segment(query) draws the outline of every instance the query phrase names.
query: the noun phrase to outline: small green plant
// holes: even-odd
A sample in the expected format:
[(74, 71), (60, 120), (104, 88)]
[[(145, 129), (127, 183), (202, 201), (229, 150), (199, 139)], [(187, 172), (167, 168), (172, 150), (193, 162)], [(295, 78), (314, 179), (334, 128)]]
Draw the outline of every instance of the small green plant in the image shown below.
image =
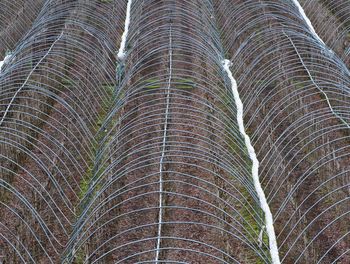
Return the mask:
[(71, 79), (67, 78), (63, 78), (61, 82), (62, 85), (65, 86), (74, 86), (74, 83)]
[(82, 249), (80, 249), (75, 255), (75, 259), (74, 263), (79, 264), (83, 264), (84, 262), (84, 253)]
[(113, 94), (113, 92), (115, 88), (116, 87), (112, 84), (103, 84), (102, 87), (108, 94)]
[(145, 87), (149, 89), (154, 89), (159, 88), (161, 87), (160, 80), (157, 78), (150, 78), (144, 81), (144, 83)]
[[(78, 196), (81, 201), (87, 192), (89, 187), (89, 181), (86, 179), (82, 179), (82, 181), (80, 183), (80, 191)], [(88, 174), (91, 169), (89, 167), (88, 172)], [(91, 172), (90, 173), (91, 175)]]
[(175, 81), (175, 88), (180, 89), (191, 89), (196, 87), (197, 86), (195, 82), (191, 79), (180, 79)]

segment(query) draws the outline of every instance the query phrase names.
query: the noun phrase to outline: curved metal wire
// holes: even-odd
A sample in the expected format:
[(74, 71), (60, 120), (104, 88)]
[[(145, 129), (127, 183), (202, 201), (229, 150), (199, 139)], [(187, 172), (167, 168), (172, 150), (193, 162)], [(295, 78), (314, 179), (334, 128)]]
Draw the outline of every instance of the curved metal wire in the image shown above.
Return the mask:
[(275, 218), (275, 226), (282, 263), (330, 263), (336, 260), (340, 263), (348, 263), (349, 257), (347, 249), (349, 245), (348, 221), (341, 221), (341, 216), (345, 218), (349, 211), (347, 200), (349, 193), (348, 185), (349, 179), (348, 161), (349, 153), (349, 114), (349, 74), (347, 61), (344, 55), (337, 47), (337, 32), (321, 31), (326, 29), (333, 20), (323, 20), (321, 11), (326, 6), (339, 7), (343, 5), (343, 1), (303, 1), (306, 15), (311, 14), (310, 19), (315, 25), (315, 30), (325, 41), (317, 39), (295, 4), (290, 1), (222, 1), (216, 6), (220, 14), (218, 21), (223, 25), (222, 38), (227, 51), (232, 57), (234, 75), (237, 79), (245, 110), (245, 119), (260, 160), (262, 182)]
[[(179, 0), (38, 1), (6, 1), (0, 2), (0, 58), (11, 52), (2, 65), (0, 75), (0, 262), (27, 263), (272, 263), (264, 213), (252, 176), (252, 164), (244, 137), (237, 121), (237, 111), (229, 77), (221, 61), (230, 58), (232, 71), (242, 103), (245, 129), (260, 162), (259, 179), (272, 213), (281, 263), (349, 263), (349, 211), (350, 149), (349, 126), (350, 122), (348, 52), (341, 44), (347, 37), (347, 1), (303, 1), (299, 7), (295, 0), (207, 0), (203, 1)], [(324, 11), (331, 19), (326, 21), (318, 15)], [(337, 29), (329, 35), (329, 29), (335, 25)], [(18, 14), (19, 20), (13, 19), (13, 13)]]
[[(27, 21), (24, 25), (20, 19), (16, 21), (13, 28), (23, 24), (23, 28), (18, 29), (18, 35), (7, 33), (17, 41), (9, 42), (0, 47), (12, 50), (12, 57), (3, 65), (0, 75), (1, 161), (0, 166), (1, 174), (0, 211), (2, 227), (0, 232), (3, 238), (0, 244), (1, 259), (15, 263), (19, 262), (32, 263), (58, 263), (79, 215), (78, 203), (82, 198), (94, 159), (98, 142), (96, 135), (101, 121), (108, 110), (111, 88), (115, 86), (115, 55), (116, 43), (120, 38), (124, 3), (99, 3), (75, 1), (47, 1), (39, 7), (39, 1), (17, 1), (13, 6), (9, 0), (6, 8), (0, 10), (10, 19), (15, 11), (21, 7), (28, 13)], [(110, 25), (109, 20), (121, 21), (116, 25)], [(1, 32), (5, 32), (5, 23), (11, 24), (11, 20), (5, 21)], [(31, 18), (34, 22), (30, 29), (30, 22)]]
[[(212, 220), (218, 228), (227, 225), (234, 230), (225, 235), (226, 243), (248, 249), (249, 254), (238, 260), (258, 258), (267, 263), (266, 240), (259, 249), (258, 235), (263, 225), (259, 203), (251, 180), (248, 157), (234, 117), (235, 109), (231, 101), (227, 107), (224, 102), (232, 98), (225, 73), (221, 63), (222, 59), (217, 30), (211, 19), (210, 1), (205, 6), (186, 1), (182, 3), (171, 1), (149, 3), (133, 2), (129, 35), (127, 55), (121, 81), (116, 92), (116, 101), (104, 125), (107, 129), (96, 164), (95, 173), (90, 189), (84, 199), (84, 213), (72, 237), (69, 248), (85, 253), (84, 262), (133, 261), (145, 248), (154, 248), (146, 254), (141, 253), (143, 261), (161, 262), (179, 251), (178, 247), (182, 244), (183, 250), (189, 250), (184, 242), (178, 242), (172, 235), (164, 242), (171, 225), (182, 239), (194, 238), (205, 247), (223, 248), (221, 233), (212, 229), (211, 234), (214, 245), (203, 239), (201, 230)], [(231, 253), (208, 252), (206, 253), (226, 263)], [(227, 221), (220, 216), (226, 210), (232, 210), (242, 217), (238, 218), (225, 214), (232, 220)], [(197, 209), (208, 215), (197, 222), (186, 214), (195, 216)], [(188, 170), (183, 181), (171, 180), (170, 175), (177, 175)], [(215, 149), (221, 149), (223, 161), (228, 154), (227, 166), (219, 161)], [(231, 188), (237, 190), (246, 201), (242, 204), (235, 196)], [(189, 226), (192, 222), (191, 234), (182, 229), (185, 218)], [(201, 257), (194, 252), (183, 261), (188, 261)], [(214, 132), (223, 134), (224, 139), (217, 142)], [(72, 250), (66, 250), (67, 260), (73, 260)], [(201, 187), (199, 179), (204, 180), (212, 185)], [(163, 251), (164, 243), (175, 249)], [(224, 193), (229, 201), (226, 206), (218, 200), (224, 201)], [(216, 106), (214, 100), (224, 103), (222, 108)], [(208, 204), (219, 203), (212, 209), (206, 208)], [(176, 219), (188, 207), (183, 219)], [(208, 30), (201, 24), (213, 23)], [(203, 120), (192, 126), (188, 121)], [(146, 240), (148, 233), (154, 233), (153, 237)], [(238, 178), (229, 175), (238, 173), (242, 175)], [(208, 58), (205, 54), (211, 54), (212, 49), (215, 55)], [(217, 183), (218, 179), (229, 184)], [(201, 66), (201, 60), (209, 67)], [(202, 145), (196, 138), (202, 137)], [(229, 145), (231, 139), (238, 142)], [(211, 153), (213, 158), (204, 158)], [(202, 159), (198, 151), (204, 152)], [(243, 210), (249, 206), (254, 210)], [(157, 14), (157, 20), (150, 19)], [(239, 236), (231, 236), (238, 231)], [(170, 187), (178, 190), (168, 191)], [(215, 171), (222, 170), (224, 175)], [(127, 253), (132, 249), (135, 254)], [(190, 29), (185, 23), (191, 23)], [(213, 38), (212, 44), (207, 38)], [(207, 94), (212, 100), (202, 95)], [(217, 193), (221, 195), (207, 195)], [(187, 150), (183, 148), (188, 144)]]

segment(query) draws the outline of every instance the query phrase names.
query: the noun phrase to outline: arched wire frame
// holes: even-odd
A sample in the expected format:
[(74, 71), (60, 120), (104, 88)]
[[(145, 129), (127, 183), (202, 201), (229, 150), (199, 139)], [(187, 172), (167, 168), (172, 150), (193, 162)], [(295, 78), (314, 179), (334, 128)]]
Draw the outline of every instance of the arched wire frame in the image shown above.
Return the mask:
[[(245, 120), (260, 161), (260, 178), (275, 220), (275, 228), (281, 262), (286, 263), (348, 263), (350, 258), (348, 250), (350, 242), (349, 233), (349, 126), (350, 122), (349, 107), (350, 98), (348, 61), (347, 56), (339, 50), (339, 40), (346, 30), (345, 24), (336, 31), (332, 31), (332, 36), (323, 30), (332, 27), (333, 19), (340, 19), (340, 15), (326, 8), (345, 9), (346, 1), (304, 1), (305, 11), (313, 24), (316, 32), (324, 39), (325, 45), (314, 35), (293, 1), (227, 1), (217, 3), (218, 23), (221, 27), (223, 46), (231, 58), (233, 74), (237, 78), (238, 86), (245, 109)], [(327, 12), (333, 13), (330, 19), (325, 19)], [(323, 13), (313, 7), (325, 8)], [(319, 24), (315, 23), (319, 20), (323, 21)]]
[(8, 52), (14, 49), (18, 41), (23, 37), (33, 24), (34, 20), (36, 19), (40, 12), (43, 8), (45, 1), (43, 0), (20, 0), (16, 1), (10, 0), (3, 0), (0, 4), (0, 59)]
[(5, 46), (13, 52), (10, 60), (1, 68), (0, 79), (1, 94), (0, 99), (0, 137), (1, 161), (0, 166), (1, 182), (0, 202), (1, 228), (0, 258), (9, 263), (59, 263), (81, 211), (78, 205), (85, 193), (88, 185), (99, 142), (97, 135), (103, 121), (109, 110), (111, 97), (116, 83), (115, 75), (116, 61), (114, 52), (120, 41), (126, 2), (78, 1), (44, 1), (31, 27), (18, 41), (15, 47)]
[[(252, 178), (252, 164), (236, 120), (237, 107), (234, 102), (229, 78), (223, 67), (223, 59), (231, 59), (233, 72), (244, 107), (244, 123), (260, 162), (260, 179), (273, 216), (281, 263), (349, 263), (349, 123), (349, 76), (347, 52), (340, 49), (346, 30), (345, 1), (304, 1), (305, 11), (325, 44), (315, 37), (293, 1), (213, 0), (132, 0), (131, 5), (131, 19), (126, 45), (126, 56), (121, 60), (117, 56), (126, 17), (127, 0), (86, 1), (82, 0), (42, 1), (2, 1), (0, 30), (7, 40), (0, 43), (0, 53), (3, 59), (7, 49), (12, 54), (0, 70), (0, 260), (14, 263), (271, 263), (265, 219)], [(312, 6), (330, 14), (332, 19), (320, 21)], [(328, 39), (327, 31), (335, 20), (339, 26)], [(11, 12), (16, 12), (21, 19), (14, 20)]]

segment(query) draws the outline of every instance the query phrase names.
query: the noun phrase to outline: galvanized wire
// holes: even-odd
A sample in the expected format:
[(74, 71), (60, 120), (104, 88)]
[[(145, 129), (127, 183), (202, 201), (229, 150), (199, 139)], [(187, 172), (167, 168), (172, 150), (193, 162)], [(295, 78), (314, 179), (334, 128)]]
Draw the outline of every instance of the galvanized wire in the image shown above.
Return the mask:
[[(237, 111), (229, 79), (221, 61), (228, 57), (232, 63), (232, 70), (244, 108), (244, 123), (260, 162), (260, 180), (273, 215), (281, 263), (347, 263), (349, 256), (349, 169), (349, 74), (347, 58), (337, 46), (345, 34), (320, 41), (315, 34), (325, 37), (327, 26), (316, 26), (313, 32), (293, 1), (213, 0), (198, 1), (188, 0), (145, 0), (123, 1), (49, 1), (34, 1), (28, 10), (28, 23), (18, 20), (17, 36), (5, 30), (13, 22), (11, 12), (21, 13), (22, 2), (5, 1), (0, 29), (7, 37), (6, 44), (0, 43), (0, 55), (10, 48), (13, 56), (3, 65), (0, 75), (0, 216), (0, 260), (31, 263), (271, 263), (265, 218), (252, 178), (252, 164), (237, 123)], [(329, 8), (342, 22), (342, 30), (348, 26), (341, 10), (344, 3), (328, 4), (304, 1), (305, 13), (309, 16), (312, 3), (320, 9)], [(124, 22), (130, 9), (130, 24)], [(121, 36), (128, 30), (124, 43)], [(313, 24), (317, 15), (310, 15)], [(125, 51), (122, 57), (118, 56), (120, 50)]]
[[(110, 95), (110, 86), (115, 86), (115, 47), (120, 38), (125, 3), (119, 1), (111, 3), (98, 3), (82, 1), (47, 1), (38, 8), (39, 0), (30, 6), (30, 1), (14, 3), (2, 3), (8, 7), (1, 10), (9, 20), (13, 19), (13, 12), (27, 11), (27, 20), (33, 19), (33, 24), (29, 30), (25, 31), (30, 25), (29, 21), (23, 28), (18, 29), (18, 36), (9, 32), (9, 38), (15, 37), (17, 42), (16, 47), (11, 46), (16, 41), (1, 43), (1, 49), (11, 49), (12, 53), (11, 59), (3, 66), (0, 74), (1, 140), (1, 192), (0, 199), (1, 231), (0, 256), (1, 261), (33, 263), (58, 263), (79, 215), (78, 204), (83, 192), (84, 187), (82, 183), (89, 180), (88, 171), (94, 159), (97, 142), (96, 136), (100, 120), (108, 110), (108, 102)], [(22, 4), (25, 10), (17, 11)], [(109, 20), (115, 20), (116, 24), (111, 24)]]
[[(348, 222), (349, 204), (347, 198), (349, 194), (349, 101), (349, 73), (347, 61), (334, 44), (337, 40), (330, 35), (324, 42), (319, 40), (310, 29), (302, 15), (292, 1), (222, 1), (217, 3), (219, 14), (219, 24), (223, 25), (222, 38), (227, 51), (232, 57), (234, 75), (237, 79), (245, 109), (245, 119), (252, 134), (253, 142), (261, 162), (262, 179), (275, 220), (275, 225), (282, 262), (289, 263), (330, 263), (336, 260), (340, 263), (348, 263), (349, 257), (347, 249), (349, 245)], [(305, 1), (305, 7), (312, 5), (316, 6), (327, 2), (334, 7), (338, 5), (340, 10), (341, 2), (329, 1)], [(306, 14), (313, 13), (312, 22), (322, 16), (318, 10), (309, 8)], [(325, 37), (324, 32), (315, 26), (316, 32)]]

